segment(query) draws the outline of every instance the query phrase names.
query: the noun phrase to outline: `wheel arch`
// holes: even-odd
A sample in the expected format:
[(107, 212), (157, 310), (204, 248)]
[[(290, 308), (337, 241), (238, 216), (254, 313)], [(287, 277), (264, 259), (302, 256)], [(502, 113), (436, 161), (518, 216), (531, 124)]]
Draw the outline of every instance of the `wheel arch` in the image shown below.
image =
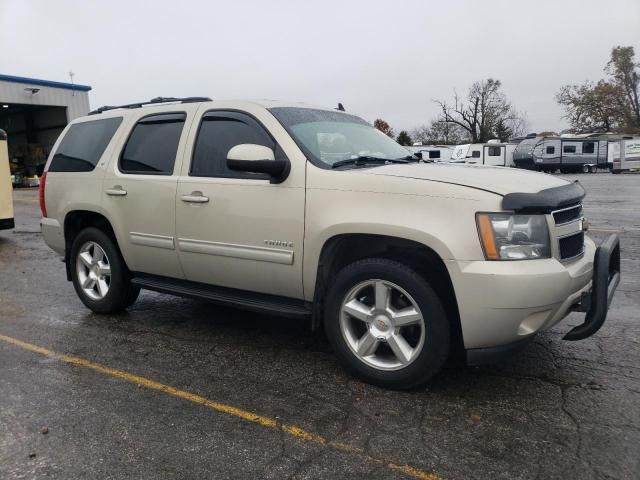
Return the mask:
[(70, 261), (69, 257), (74, 240), (79, 233), (86, 228), (93, 227), (100, 229), (111, 238), (122, 255), (116, 233), (110, 220), (102, 213), (92, 210), (85, 210), (79, 209), (70, 211), (65, 214), (63, 225), (65, 244), (65, 253), (64, 257), (66, 269), (67, 280), (71, 281)]
[(331, 278), (346, 265), (365, 258), (377, 257), (397, 261), (411, 267), (427, 280), (441, 299), (452, 328), (451, 343), (451, 354), (458, 355), (464, 352), (460, 318), (457, 301), (451, 278), (443, 258), (433, 248), (414, 240), (386, 235), (359, 233), (343, 233), (331, 237), (323, 244), (317, 266), (313, 303), (314, 307), (312, 325), (313, 330), (321, 328), (324, 313), (323, 308), (326, 292)]

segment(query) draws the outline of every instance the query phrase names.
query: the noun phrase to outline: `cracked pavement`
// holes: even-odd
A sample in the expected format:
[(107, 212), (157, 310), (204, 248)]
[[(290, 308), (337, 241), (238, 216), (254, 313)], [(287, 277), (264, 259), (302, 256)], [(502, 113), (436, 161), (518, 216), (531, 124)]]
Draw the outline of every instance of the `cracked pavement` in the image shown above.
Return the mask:
[[(640, 478), (640, 175), (565, 175), (582, 181), (588, 193), (584, 206), (595, 240), (600, 241), (611, 231), (620, 232), (623, 276), (605, 325), (595, 336), (580, 342), (563, 342), (562, 335), (583, 318), (574, 313), (550, 331), (542, 333), (524, 351), (496, 366), (447, 369), (426, 388), (408, 392), (386, 391), (354, 380), (339, 367), (326, 342), (299, 322), (216, 306), (203, 302), (143, 291), (136, 305), (120, 315), (100, 316), (92, 313), (79, 302), (58, 257), (46, 247), (40, 235), (36, 190), (15, 191), (16, 230), (0, 232), (0, 333), (56, 351), (122, 370), (299, 427), (333, 441), (360, 448), (370, 456), (413, 467), (449, 479)], [(0, 478), (275, 478), (406, 478), (402, 473), (353, 454), (298, 439), (206, 408), (0, 342)]]

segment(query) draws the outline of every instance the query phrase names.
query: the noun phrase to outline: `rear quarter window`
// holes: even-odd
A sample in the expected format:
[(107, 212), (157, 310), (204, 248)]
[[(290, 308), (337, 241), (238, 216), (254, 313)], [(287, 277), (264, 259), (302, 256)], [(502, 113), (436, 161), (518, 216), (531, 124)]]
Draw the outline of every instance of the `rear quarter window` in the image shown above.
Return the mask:
[(48, 171), (53, 172), (88, 172), (94, 169), (122, 121), (122, 117), (111, 118), (79, 123), (70, 126), (63, 138), (51, 161)]

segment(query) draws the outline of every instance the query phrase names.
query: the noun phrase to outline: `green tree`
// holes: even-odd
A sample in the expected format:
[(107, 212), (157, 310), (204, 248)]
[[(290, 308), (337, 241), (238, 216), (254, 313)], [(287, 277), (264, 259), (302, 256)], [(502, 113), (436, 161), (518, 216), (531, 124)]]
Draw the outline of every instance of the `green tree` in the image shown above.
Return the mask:
[(498, 139), (503, 142), (508, 141), (513, 136), (513, 132), (511, 128), (507, 125), (505, 121), (500, 118), (496, 123), (494, 127), (494, 137)]
[(640, 83), (638, 71), (640, 65), (635, 60), (634, 48), (618, 46), (612, 49), (610, 58), (604, 69), (608, 77), (595, 82), (588, 81), (580, 85), (563, 85), (556, 96), (557, 102), (564, 107), (565, 117), (569, 122), (573, 130), (578, 132), (589, 131), (602, 131), (633, 132), (640, 131), (640, 113), (639, 90)]
[(403, 130), (402, 129), (396, 139), (396, 140), (399, 144), (404, 146), (408, 146), (412, 145), (413, 142), (410, 135), (409, 135), (407, 131)]
[(624, 112), (627, 126), (636, 128), (640, 127), (640, 111), (639, 90), (640, 82), (638, 70), (640, 64), (635, 61), (635, 52), (633, 46), (616, 46), (612, 50), (610, 59), (605, 68), (605, 72), (611, 77), (611, 82), (618, 87), (624, 98), (625, 111)]

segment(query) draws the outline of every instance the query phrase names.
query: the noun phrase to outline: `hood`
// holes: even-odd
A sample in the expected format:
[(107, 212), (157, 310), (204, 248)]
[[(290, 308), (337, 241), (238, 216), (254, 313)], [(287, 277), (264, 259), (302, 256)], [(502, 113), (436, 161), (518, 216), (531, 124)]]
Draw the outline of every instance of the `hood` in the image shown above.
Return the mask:
[(439, 163), (414, 163), (410, 164), (391, 164), (370, 169), (367, 174), (417, 179), (465, 186), (502, 195), (515, 192), (526, 193), (534, 193), (551, 188), (567, 185), (571, 183), (563, 179), (546, 174), (506, 167), (495, 167), (480, 165), (470, 165)]

